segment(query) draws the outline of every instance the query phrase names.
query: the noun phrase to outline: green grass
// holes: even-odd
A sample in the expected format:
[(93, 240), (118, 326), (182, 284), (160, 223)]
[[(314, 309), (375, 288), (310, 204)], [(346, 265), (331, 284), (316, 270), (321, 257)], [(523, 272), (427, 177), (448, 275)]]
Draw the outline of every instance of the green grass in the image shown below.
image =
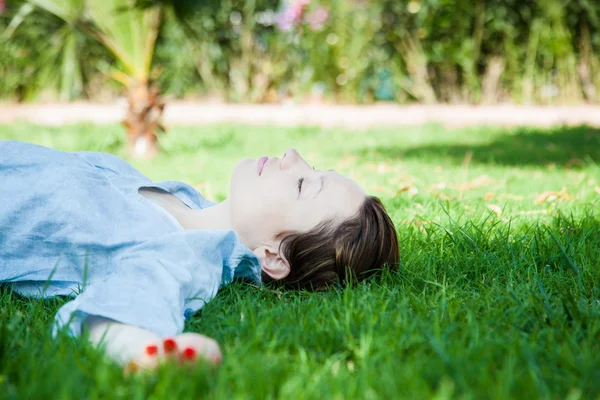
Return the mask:
[[(5, 288), (0, 291), (0, 398), (92, 399), (97, 398), (411, 398), (600, 398), (600, 130), (583, 127), (546, 130), (483, 128), (447, 130), (437, 126), (359, 131), (292, 128), (215, 126), (196, 128), (175, 128), (161, 140), (165, 152), (152, 162), (134, 162), (135, 166), (154, 180), (173, 179), (187, 181), (216, 201), (227, 196), (229, 174), (239, 158), (283, 154), (287, 147), (296, 147), (316, 168), (335, 169), (354, 178), (372, 194), (381, 196), (396, 224), (401, 244), (402, 262), (400, 273), (340, 291), (316, 294), (274, 291), (236, 284), (226, 288), (188, 323), (187, 329), (213, 336), (220, 342), (226, 359), (218, 371), (201, 366), (192, 371), (160, 370), (155, 376), (124, 378), (118, 368), (80, 339), (50, 338), (49, 329), (54, 313), (65, 300), (40, 301), (20, 298)], [(121, 127), (86, 126), (52, 128), (21, 125), (0, 126), (0, 139), (19, 139), (67, 150), (98, 150), (122, 154)]]

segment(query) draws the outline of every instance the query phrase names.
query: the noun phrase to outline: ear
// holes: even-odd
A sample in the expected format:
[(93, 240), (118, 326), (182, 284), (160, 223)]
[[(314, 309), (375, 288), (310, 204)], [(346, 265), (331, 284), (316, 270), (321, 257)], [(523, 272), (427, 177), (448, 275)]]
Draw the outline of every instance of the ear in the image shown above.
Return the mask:
[(278, 253), (278, 249), (267, 246), (260, 246), (253, 251), (260, 261), (262, 270), (274, 280), (279, 280), (285, 278), (290, 272), (291, 268), (287, 260)]

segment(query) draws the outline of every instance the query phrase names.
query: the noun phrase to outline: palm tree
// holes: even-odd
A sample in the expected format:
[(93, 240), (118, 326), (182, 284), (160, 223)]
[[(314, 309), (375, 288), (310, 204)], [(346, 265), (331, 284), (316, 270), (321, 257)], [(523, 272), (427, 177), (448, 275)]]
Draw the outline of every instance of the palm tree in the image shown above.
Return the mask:
[[(80, 16), (83, 10), (83, 0), (64, 0), (59, 7), (50, 3), (41, 1), (21, 2), (16, 5), (18, 11), (14, 14), (10, 23), (0, 35), (0, 42), (11, 39), (17, 42), (25, 37), (19, 37), (18, 33), (22, 30), (28, 30), (27, 37), (36, 38), (40, 44), (29, 48), (27, 57), (32, 57), (28, 61), (27, 67), (35, 72), (30, 80), (22, 86), (24, 92), (19, 94), (19, 98), (25, 99), (39, 87), (49, 87), (49, 83), (57, 85), (59, 99), (64, 100), (71, 100), (78, 97), (83, 93), (85, 76), (85, 64), (81, 59), (91, 57), (98, 48), (93, 46), (89, 47), (90, 40), (77, 25)], [(36, 9), (44, 9), (44, 7), (52, 12), (36, 13)], [(15, 4), (8, 9), (15, 9)]]
[(88, 2), (90, 16), (96, 26), (95, 35), (114, 55), (122, 69), (113, 71), (111, 75), (126, 88), (128, 103), (128, 111), (123, 122), (128, 132), (128, 148), (131, 154), (138, 157), (153, 157), (158, 152), (158, 146), (156, 134), (157, 130), (163, 130), (161, 123), (164, 105), (160, 97), (160, 89), (150, 81), (150, 76), (156, 40), (160, 26), (163, 10), (160, 5), (142, 8), (137, 7), (134, 0), (97, 0)]
[[(127, 0), (24, 0), (23, 8), (33, 6), (44, 10), (60, 18), (71, 28), (76, 27), (87, 32), (97, 39), (114, 55), (117, 66), (106, 73), (123, 85), (128, 98), (128, 110), (123, 122), (127, 130), (127, 145), (129, 153), (135, 157), (151, 158), (158, 153), (157, 130), (163, 130), (161, 123), (164, 107), (159, 87), (151, 81), (152, 64), (156, 41), (163, 15), (167, 6), (174, 6), (174, 1), (164, 0), (141, 1)], [(16, 29), (17, 21), (10, 29)], [(20, 15), (21, 21), (25, 12)]]

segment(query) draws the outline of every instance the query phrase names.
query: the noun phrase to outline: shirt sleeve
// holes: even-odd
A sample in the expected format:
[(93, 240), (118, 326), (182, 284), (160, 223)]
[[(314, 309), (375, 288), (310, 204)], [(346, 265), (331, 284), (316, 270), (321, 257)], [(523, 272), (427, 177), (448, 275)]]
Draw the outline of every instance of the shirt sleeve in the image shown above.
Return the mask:
[(200, 307), (215, 296), (220, 285), (223, 267), (221, 257), (200, 258), (184, 232), (176, 232), (133, 247), (114, 260), (113, 272), (103, 279), (90, 282), (76, 298), (62, 306), (57, 313), (54, 334), (61, 328), (66, 328), (71, 336), (81, 335), (82, 323), (88, 315), (96, 315), (149, 330), (162, 337), (177, 335), (183, 331), (184, 323), (184, 308), (187, 298), (191, 297), (204, 299), (199, 303)]

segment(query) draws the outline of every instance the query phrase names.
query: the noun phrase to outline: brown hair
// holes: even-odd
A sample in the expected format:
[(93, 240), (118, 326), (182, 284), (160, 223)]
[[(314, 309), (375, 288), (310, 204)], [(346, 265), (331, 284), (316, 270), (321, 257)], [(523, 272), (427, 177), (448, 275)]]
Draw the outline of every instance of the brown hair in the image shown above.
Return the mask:
[(279, 250), (290, 264), (291, 268), (289, 275), (280, 280), (274, 280), (263, 272), (263, 282), (297, 289), (320, 290), (336, 284), (344, 286), (351, 281), (360, 281), (379, 273), (387, 266), (391, 270), (397, 269), (399, 262), (399, 246), (395, 228), (381, 201), (377, 197), (367, 196), (356, 215), (337, 225), (332, 221), (327, 221), (304, 233), (283, 233), (278, 236), (283, 238)]

